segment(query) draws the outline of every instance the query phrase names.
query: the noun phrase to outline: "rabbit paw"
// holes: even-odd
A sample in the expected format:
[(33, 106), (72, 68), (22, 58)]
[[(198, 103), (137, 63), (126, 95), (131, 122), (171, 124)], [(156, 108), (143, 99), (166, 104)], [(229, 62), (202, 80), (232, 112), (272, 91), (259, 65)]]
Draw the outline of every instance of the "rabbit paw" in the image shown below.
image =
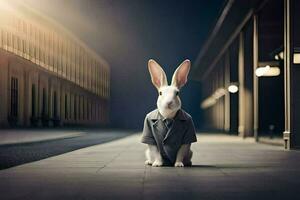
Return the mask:
[(163, 165), (162, 161), (158, 160), (155, 160), (152, 165), (154, 167), (159, 167)]
[(145, 165), (152, 165), (153, 162), (149, 160), (146, 160), (145, 163)]
[(174, 166), (177, 167), (184, 167), (184, 164), (181, 162), (176, 162)]

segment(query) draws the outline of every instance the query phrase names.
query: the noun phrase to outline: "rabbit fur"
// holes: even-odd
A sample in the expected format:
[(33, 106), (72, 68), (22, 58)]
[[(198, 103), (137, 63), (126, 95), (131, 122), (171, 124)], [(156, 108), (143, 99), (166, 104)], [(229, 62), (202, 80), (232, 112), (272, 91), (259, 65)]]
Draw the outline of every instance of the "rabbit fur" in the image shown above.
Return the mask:
[[(188, 60), (183, 61), (175, 71), (173, 75), (171, 85), (168, 85), (167, 79), (166, 75), (164, 71), (158, 63), (151, 58), (148, 62), (148, 67), (151, 77), (152, 82), (158, 91), (157, 107), (159, 112), (163, 117), (163, 118), (172, 119), (174, 118), (178, 110), (181, 109), (181, 101), (179, 97), (179, 92), (182, 87), (186, 84), (188, 75), (190, 68), (190, 61)], [(154, 167), (159, 167), (163, 165), (162, 157), (156, 145), (152, 145), (148, 144), (148, 147), (145, 153), (146, 159), (145, 164), (150, 165)], [(190, 163), (193, 153), (190, 148), (192, 144), (182, 144), (177, 152), (176, 161), (174, 165), (176, 167), (184, 167), (184, 163)], [(187, 162), (182, 161), (187, 160)]]

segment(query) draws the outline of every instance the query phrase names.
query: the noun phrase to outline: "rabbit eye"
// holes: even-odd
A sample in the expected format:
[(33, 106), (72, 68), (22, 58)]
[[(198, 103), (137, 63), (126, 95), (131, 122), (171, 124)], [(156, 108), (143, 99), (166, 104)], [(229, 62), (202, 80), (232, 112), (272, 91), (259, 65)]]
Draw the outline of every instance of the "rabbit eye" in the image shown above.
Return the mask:
[(162, 92), (160, 90), (159, 95), (162, 95)]
[(177, 97), (179, 95), (179, 91), (176, 91), (175, 95), (176, 94)]

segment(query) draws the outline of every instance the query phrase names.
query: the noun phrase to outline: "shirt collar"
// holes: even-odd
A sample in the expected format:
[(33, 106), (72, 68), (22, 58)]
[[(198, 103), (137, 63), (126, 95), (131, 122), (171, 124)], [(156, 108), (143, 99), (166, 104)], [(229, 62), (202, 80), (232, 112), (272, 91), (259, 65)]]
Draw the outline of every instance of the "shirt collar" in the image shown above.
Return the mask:
[[(149, 116), (151, 120), (164, 120), (163, 116), (159, 113), (158, 109), (156, 109), (155, 112), (151, 113), (151, 115)], [(174, 118), (174, 120), (180, 120), (184, 121), (188, 119), (187, 118), (182, 110), (180, 110), (182, 109), (178, 110)]]

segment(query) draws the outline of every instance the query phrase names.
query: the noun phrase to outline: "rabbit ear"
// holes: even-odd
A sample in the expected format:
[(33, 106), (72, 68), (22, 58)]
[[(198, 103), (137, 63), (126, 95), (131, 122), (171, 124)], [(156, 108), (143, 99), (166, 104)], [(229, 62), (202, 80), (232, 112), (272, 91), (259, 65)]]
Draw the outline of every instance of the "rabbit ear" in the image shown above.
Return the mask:
[(167, 80), (167, 79), (166, 75), (164, 71), (157, 62), (152, 59), (151, 58), (148, 62), (148, 67), (151, 77), (152, 82), (157, 89), (161, 88), (160, 87), (168, 85)]
[(190, 60), (186, 59), (188, 60), (183, 61), (180, 65), (175, 71), (172, 78), (172, 85), (175, 86), (180, 89), (182, 87), (186, 84), (187, 80), (187, 78), (190, 68)]

